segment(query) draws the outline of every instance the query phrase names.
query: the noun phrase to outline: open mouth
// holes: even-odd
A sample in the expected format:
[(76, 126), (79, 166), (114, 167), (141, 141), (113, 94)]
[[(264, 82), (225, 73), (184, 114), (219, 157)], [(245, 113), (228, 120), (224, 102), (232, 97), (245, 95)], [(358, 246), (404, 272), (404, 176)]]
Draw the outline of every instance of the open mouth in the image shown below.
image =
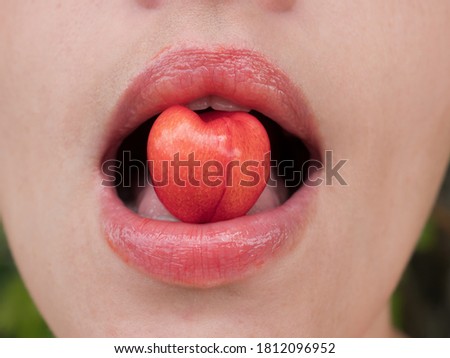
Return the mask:
[[(301, 139), (284, 130), (274, 121), (259, 112), (236, 105), (231, 101), (215, 96), (213, 100), (201, 99), (185, 105), (189, 108), (200, 114), (218, 111), (234, 112), (243, 111), (249, 113), (259, 120), (266, 130), (270, 139), (271, 157), (270, 175), (267, 181), (266, 186), (256, 202), (246, 214), (250, 215), (269, 210), (281, 205), (300, 189), (306, 178), (308, 172), (311, 155)], [(116, 154), (117, 163), (121, 163), (120, 171), (113, 173), (115, 186), (119, 197), (128, 208), (141, 216), (156, 220), (180, 221), (180, 220), (169, 212), (156, 195), (148, 166), (147, 149), (147, 137), (159, 113), (143, 123), (129, 135), (122, 142)]]
[[(247, 50), (221, 49), (212, 51), (193, 48), (165, 52), (153, 60), (149, 68), (135, 79), (122, 98), (112, 119), (111, 130), (105, 138), (105, 155), (101, 163), (103, 184), (101, 192), (101, 201), (105, 236), (112, 249), (126, 262), (154, 278), (170, 283), (198, 287), (209, 287), (229, 283), (243, 278), (300, 240), (305, 220), (311, 213), (313, 187), (304, 184), (311, 178), (310, 160), (320, 160), (320, 147), (311, 114), (301, 93), (282, 72), (258, 54)], [(182, 105), (201, 115), (216, 112), (247, 112), (262, 124), (268, 135), (271, 150), (270, 173), (264, 190), (246, 214), (232, 219), (208, 223), (183, 223), (163, 205), (156, 194), (147, 168), (147, 139), (157, 117), (172, 105)], [(104, 163), (118, 163), (116, 171)]]

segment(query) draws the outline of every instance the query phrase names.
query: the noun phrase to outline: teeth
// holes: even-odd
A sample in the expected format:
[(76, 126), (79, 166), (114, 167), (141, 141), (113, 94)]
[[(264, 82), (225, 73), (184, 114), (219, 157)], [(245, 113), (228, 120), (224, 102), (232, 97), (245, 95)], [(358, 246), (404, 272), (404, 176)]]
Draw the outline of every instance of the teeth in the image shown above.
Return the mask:
[(187, 105), (188, 108), (194, 111), (199, 110), (203, 110), (208, 108), (209, 106), (209, 104), (208, 97), (203, 97), (192, 102)]
[(221, 97), (215, 96), (204, 97), (196, 100), (186, 106), (192, 110), (203, 110), (209, 108), (220, 111), (239, 111), (250, 112), (249, 108), (241, 106)]
[(214, 96), (210, 96), (210, 107), (214, 109), (214, 110), (225, 111), (239, 111), (250, 112), (250, 109), (242, 106), (240, 106), (228, 100), (221, 97)]

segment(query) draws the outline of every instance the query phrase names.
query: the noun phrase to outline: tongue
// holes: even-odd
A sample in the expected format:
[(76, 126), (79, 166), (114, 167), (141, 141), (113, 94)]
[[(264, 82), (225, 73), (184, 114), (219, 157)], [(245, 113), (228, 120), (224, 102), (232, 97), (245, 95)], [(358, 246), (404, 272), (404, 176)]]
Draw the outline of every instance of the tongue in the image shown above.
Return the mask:
[(276, 182), (276, 186), (271, 186), (267, 185), (261, 195), (256, 202), (252, 208), (248, 211), (248, 215), (257, 213), (269, 210), (281, 205), (283, 203), (288, 199), (288, 193), (286, 188), (280, 179)]
[(161, 202), (157, 196), (153, 186), (149, 185), (142, 190), (137, 199), (137, 211), (139, 215), (149, 218), (157, 220), (174, 221), (180, 221), (172, 215), (169, 212)]
[[(157, 220), (170, 221), (180, 221), (176, 217), (172, 215), (160, 201), (152, 185), (148, 185), (142, 190), (137, 199), (137, 211), (139, 215), (145, 217)], [(276, 186), (266, 186), (264, 190), (252, 208), (248, 211), (247, 215), (255, 214), (260, 212), (269, 210), (278, 206), (287, 199), (287, 192), (284, 186), (279, 185), (280, 183)]]

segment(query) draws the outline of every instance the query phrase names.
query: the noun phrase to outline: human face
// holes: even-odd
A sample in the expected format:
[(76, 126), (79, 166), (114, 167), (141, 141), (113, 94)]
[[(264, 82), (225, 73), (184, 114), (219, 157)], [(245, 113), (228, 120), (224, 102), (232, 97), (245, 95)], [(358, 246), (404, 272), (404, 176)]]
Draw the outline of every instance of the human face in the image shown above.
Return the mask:
[[(404, 0), (360, 1), (293, 0), (215, 1), (26, 1), (2, 0), (0, 6), (3, 19), (0, 23), (0, 156), (2, 172), (0, 178), (0, 215), (19, 269), (33, 297), (55, 334), (59, 336), (356, 336), (389, 334), (388, 300), (409, 257), (431, 207), (448, 162), (450, 150), (450, 1), (438, 0), (432, 2)], [(101, 183), (101, 164), (113, 144), (108, 142), (117, 107), (137, 78), (166, 54), (196, 48), (213, 55), (229, 49), (253, 52), (300, 92), (295, 105), (308, 106), (318, 150), (332, 150), (335, 160), (348, 160), (340, 173), (348, 185), (323, 185), (307, 189), (311, 195), (290, 205), (298, 215), (298, 222), (290, 216), (285, 242), (275, 254), (224, 281), (175, 282), (163, 272), (156, 273), (117, 251), (105, 232), (106, 208)], [(146, 226), (149, 234), (156, 228), (152, 222)], [(229, 221), (228, 233), (233, 233), (233, 221)]]

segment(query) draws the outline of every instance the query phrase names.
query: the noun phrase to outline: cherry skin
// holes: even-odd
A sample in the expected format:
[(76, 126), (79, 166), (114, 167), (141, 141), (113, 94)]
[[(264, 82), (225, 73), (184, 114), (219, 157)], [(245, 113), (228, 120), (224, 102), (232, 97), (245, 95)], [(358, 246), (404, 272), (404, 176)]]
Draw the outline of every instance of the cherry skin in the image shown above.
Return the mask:
[(245, 215), (258, 199), (265, 187), (269, 176), (270, 154), (270, 142), (265, 128), (255, 117), (245, 112), (231, 112), (213, 111), (199, 114), (185, 107), (177, 105), (169, 108), (162, 112), (153, 125), (148, 138), (147, 153), (152, 181), (158, 198), (171, 214), (183, 222), (192, 223), (205, 223), (231, 219)]

